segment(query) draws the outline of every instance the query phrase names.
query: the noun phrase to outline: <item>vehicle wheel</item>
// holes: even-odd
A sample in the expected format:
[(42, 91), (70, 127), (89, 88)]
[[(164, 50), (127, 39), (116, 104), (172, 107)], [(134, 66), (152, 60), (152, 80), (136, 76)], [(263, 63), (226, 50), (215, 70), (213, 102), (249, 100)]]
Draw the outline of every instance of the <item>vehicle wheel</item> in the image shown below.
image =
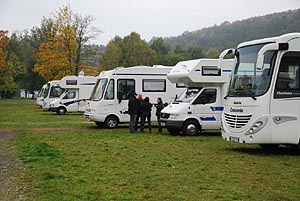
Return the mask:
[(201, 129), (197, 121), (193, 120), (189, 120), (185, 122), (183, 128), (183, 134), (189, 136), (194, 136), (198, 135), (201, 131)]
[(179, 130), (174, 129), (170, 128), (167, 128), (167, 129), (170, 134), (170, 135), (175, 136), (175, 135), (179, 135)]
[(66, 113), (66, 109), (63, 107), (59, 107), (56, 112), (58, 115), (64, 115)]
[(113, 128), (117, 127), (118, 123), (118, 120), (116, 116), (108, 116), (105, 120), (104, 125), (105, 123), (105, 127), (109, 128)]
[(274, 152), (278, 150), (279, 149), (279, 145), (277, 144), (259, 144), (259, 145), (262, 149), (263, 151), (268, 152)]
[(96, 124), (98, 128), (102, 128), (104, 125), (104, 123), (102, 122), (95, 122), (95, 124)]

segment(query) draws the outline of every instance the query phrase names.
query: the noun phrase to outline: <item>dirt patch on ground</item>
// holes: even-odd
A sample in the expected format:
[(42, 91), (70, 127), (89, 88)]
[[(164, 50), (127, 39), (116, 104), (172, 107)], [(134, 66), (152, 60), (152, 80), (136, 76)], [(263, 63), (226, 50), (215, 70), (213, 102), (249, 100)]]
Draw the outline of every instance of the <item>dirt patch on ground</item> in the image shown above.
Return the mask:
[(14, 139), (14, 135), (10, 132), (4, 130), (0, 130), (0, 199), (1, 201), (5, 201), (24, 200), (23, 193), (24, 187), (20, 182), (22, 179), (24, 174), (24, 170), (21, 161), (20, 162), (16, 156), (15, 151), (12, 147), (9, 146), (7, 142), (12, 139)]

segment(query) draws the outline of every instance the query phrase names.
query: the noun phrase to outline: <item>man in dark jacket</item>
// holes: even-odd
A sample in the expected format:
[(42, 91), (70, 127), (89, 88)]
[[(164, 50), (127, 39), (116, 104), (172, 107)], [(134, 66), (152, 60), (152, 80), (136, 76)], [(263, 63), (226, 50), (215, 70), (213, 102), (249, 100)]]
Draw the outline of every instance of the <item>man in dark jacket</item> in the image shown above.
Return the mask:
[(130, 123), (129, 127), (130, 131), (128, 132), (132, 133), (135, 133), (136, 118), (138, 111), (137, 112), (138, 105), (137, 107), (136, 95), (138, 94), (134, 93), (131, 96), (131, 97), (128, 103), (128, 113), (130, 116)]
[(164, 105), (161, 98), (159, 97), (157, 98), (156, 113), (158, 125), (159, 127), (158, 126), (158, 131), (156, 132), (162, 132), (162, 128), (160, 119), (161, 117), (161, 111), (164, 107)]

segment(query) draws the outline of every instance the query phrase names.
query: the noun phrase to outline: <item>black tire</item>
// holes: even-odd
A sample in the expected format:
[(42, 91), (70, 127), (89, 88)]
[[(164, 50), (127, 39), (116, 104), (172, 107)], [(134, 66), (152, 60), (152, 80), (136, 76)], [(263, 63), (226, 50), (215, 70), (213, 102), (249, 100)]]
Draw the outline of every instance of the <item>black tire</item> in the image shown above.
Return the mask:
[(167, 128), (167, 129), (170, 134), (170, 135), (174, 136), (179, 135), (180, 131), (172, 128)]
[(184, 123), (183, 128), (183, 134), (189, 136), (196, 136), (201, 133), (201, 128), (198, 122), (194, 120), (188, 120)]
[(259, 145), (262, 149), (264, 152), (274, 152), (278, 151), (279, 147), (279, 144), (259, 144)]
[(119, 122), (117, 117), (112, 115), (110, 116), (108, 116), (105, 120), (104, 124), (106, 128), (115, 128), (117, 127)]
[(67, 112), (65, 108), (64, 107), (60, 107), (56, 109), (58, 110), (55, 112), (59, 115), (65, 115), (66, 111)]

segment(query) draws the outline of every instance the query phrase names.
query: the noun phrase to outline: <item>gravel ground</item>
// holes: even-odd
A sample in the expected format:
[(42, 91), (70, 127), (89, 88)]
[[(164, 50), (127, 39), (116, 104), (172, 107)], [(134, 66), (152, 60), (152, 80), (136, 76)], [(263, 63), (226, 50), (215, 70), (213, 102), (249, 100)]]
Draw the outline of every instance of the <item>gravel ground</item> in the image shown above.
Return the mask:
[(8, 131), (2, 130), (0, 130), (0, 201), (16, 201), (25, 200), (23, 196), (23, 192), (24, 188), (21, 183), (22, 179), (24, 178), (23, 176), (24, 170), (22, 166), (22, 164), (18, 159), (15, 154), (15, 150), (11, 147), (9, 146), (7, 142), (12, 139), (14, 139), (14, 135)]

